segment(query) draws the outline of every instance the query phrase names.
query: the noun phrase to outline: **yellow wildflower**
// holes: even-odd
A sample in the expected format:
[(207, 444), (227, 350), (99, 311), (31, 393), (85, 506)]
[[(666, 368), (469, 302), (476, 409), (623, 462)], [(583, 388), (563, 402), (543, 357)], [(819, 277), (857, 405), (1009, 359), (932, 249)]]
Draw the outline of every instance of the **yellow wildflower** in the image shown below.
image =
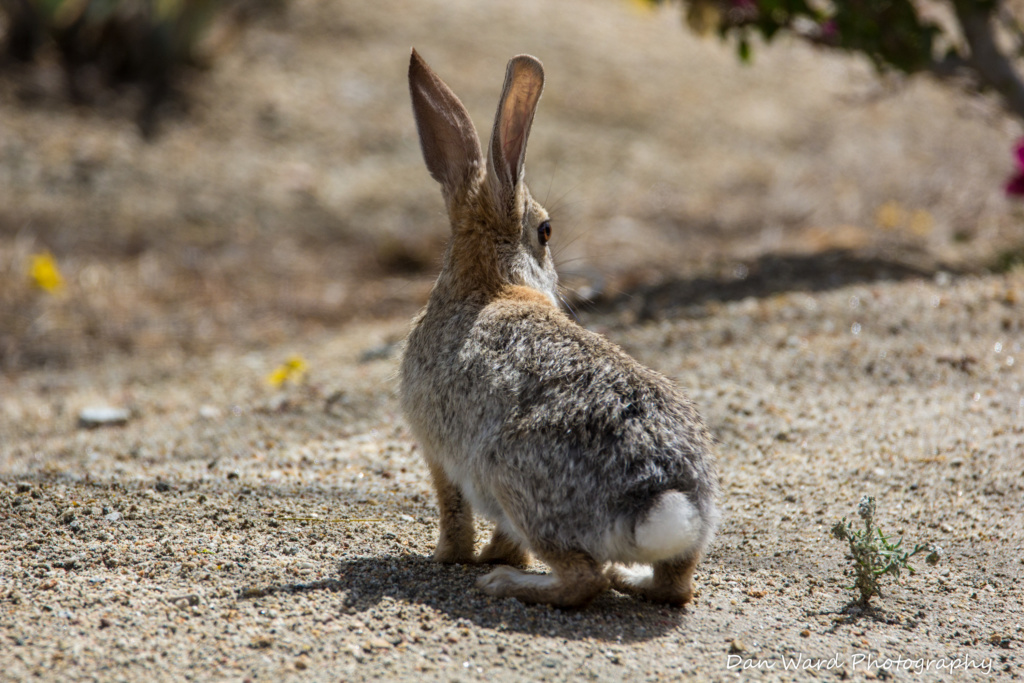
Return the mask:
[(55, 292), (64, 288), (64, 280), (52, 255), (48, 251), (32, 255), (29, 275), (35, 285), (48, 292)]
[(267, 376), (267, 382), (275, 387), (279, 387), (288, 381), (295, 383), (300, 383), (305, 377), (308, 370), (308, 366), (305, 360), (299, 355), (293, 355), (271, 373)]

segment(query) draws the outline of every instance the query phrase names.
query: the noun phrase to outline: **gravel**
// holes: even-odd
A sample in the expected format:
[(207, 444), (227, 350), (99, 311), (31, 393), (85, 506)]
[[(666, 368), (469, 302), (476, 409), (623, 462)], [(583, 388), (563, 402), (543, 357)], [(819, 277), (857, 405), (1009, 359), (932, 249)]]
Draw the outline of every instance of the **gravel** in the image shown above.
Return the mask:
[[(724, 524), (698, 574), (699, 597), (679, 611), (608, 592), (583, 611), (563, 611), (488, 598), (473, 588), (480, 567), (437, 565), (430, 560), (438, 519), (425, 468), (397, 412), (394, 390), (397, 350), (377, 352), (405, 331), (404, 320), (366, 325), (249, 355), (114, 362), (79, 370), (27, 372), (1, 379), (0, 499), (0, 662), (7, 680), (271, 679), (320, 680), (601, 680), (718, 679), (761, 663), (758, 678), (790, 680), (781, 663), (794, 656), (855, 678), (915, 675), (895, 668), (910, 660), (974, 662), (1008, 678), (1021, 676), (1024, 473), (1024, 338), (1019, 331), (1024, 272), (1009, 275), (870, 283), (811, 294), (800, 292), (705, 305), (693, 315), (634, 324), (626, 310), (591, 316), (584, 321), (681, 383), (698, 402), (719, 438)], [(906, 576), (867, 612), (850, 609), (843, 548), (826, 534), (833, 522), (852, 516), (863, 493), (876, 497), (880, 526), (909, 540), (942, 545), (943, 562)], [(75, 421), (79, 399), (97, 394), (132, 396), (133, 419), (122, 427), (81, 431)], [(307, 381), (274, 390), (264, 376), (294, 351), (308, 359)]]

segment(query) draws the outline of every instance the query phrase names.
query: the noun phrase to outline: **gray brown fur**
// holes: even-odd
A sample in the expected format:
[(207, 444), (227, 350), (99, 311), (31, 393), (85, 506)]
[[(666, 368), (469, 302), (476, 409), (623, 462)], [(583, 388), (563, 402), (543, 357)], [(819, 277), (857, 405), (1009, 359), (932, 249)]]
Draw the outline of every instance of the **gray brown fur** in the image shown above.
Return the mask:
[[(468, 115), (456, 96), (413, 51), (408, 76), (427, 169), (441, 184), (453, 230), (442, 268), (425, 310), (415, 320), (401, 365), (402, 408), (430, 467), (440, 507), (441, 531), (435, 557), (438, 561), (524, 564), (529, 549), (554, 570), (550, 576), (532, 575), (501, 566), (479, 580), (487, 593), (564, 606), (581, 606), (610, 586), (660, 602), (683, 604), (692, 598), (691, 574), (714, 531), (717, 514), (713, 500), (717, 486), (709, 434), (692, 404), (665, 378), (641, 365), (604, 338), (577, 325), (556, 307), (557, 279), (549, 250), (538, 238), (537, 227), (549, 217), (522, 182), (526, 143), (543, 84), (543, 69), (536, 59), (522, 55), (510, 61), (486, 160)], [(651, 540), (640, 550), (638, 530), (645, 522), (660, 532), (666, 528), (653, 522), (658, 501), (674, 501), (672, 512), (694, 510), (679, 554), (663, 557)], [(473, 509), (497, 523), (492, 542), (474, 559)], [(641, 551), (652, 557), (653, 572), (641, 577), (615, 563), (633, 563)]]

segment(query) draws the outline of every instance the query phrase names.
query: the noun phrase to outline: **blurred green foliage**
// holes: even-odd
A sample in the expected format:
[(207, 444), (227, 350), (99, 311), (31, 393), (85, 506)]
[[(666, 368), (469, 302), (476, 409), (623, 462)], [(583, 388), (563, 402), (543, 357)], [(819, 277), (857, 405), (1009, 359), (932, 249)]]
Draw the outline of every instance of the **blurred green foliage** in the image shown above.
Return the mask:
[(910, 73), (924, 69), (932, 62), (936, 51), (936, 38), (940, 33), (939, 27), (931, 20), (922, 18), (909, 0), (840, 0), (828, 3), (803, 0), (690, 0), (687, 4), (687, 23), (701, 34), (715, 30), (723, 37), (736, 37), (740, 56), (745, 60), (750, 58), (750, 37), (757, 33), (768, 42), (782, 32), (794, 33), (815, 43), (862, 53), (868, 56), (879, 69), (895, 69)]
[[(739, 57), (746, 62), (752, 58), (752, 38), (759, 36), (768, 42), (782, 33), (793, 35), (817, 45), (863, 54), (882, 72), (893, 71), (906, 73), (929, 72), (941, 78), (956, 77), (978, 89), (990, 89), (998, 93), (1007, 109), (1020, 118), (1024, 118), (1024, 84), (1016, 68), (1024, 50), (1024, 30), (1009, 0), (683, 0), (687, 25), (700, 34), (716, 33), (723, 38), (735, 40)], [(669, 0), (646, 0), (652, 4), (663, 4)]]
[(55, 52), (67, 77), (68, 93), (78, 102), (90, 102), (97, 87), (116, 87), (132, 82), (142, 88), (144, 95), (137, 122), (147, 138), (154, 133), (157, 109), (173, 92), (175, 81), (184, 68), (197, 66), (209, 57), (203, 43), (215, 19), (226, 13), (237, 13), (243, 0), (0, 0), (0, 10), (5, 18), (4, 53), (8, 61), (31, 63)]

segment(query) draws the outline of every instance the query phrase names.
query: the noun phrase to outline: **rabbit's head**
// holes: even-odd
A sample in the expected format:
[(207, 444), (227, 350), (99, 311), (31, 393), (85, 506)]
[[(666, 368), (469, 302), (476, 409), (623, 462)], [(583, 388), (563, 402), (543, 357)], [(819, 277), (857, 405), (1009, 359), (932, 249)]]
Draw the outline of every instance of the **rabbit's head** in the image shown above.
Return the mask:
[(557, 276), (547, 243), (552, 233), (547, 211), (532, 198), (523, 179), (526, 144), (544, 81), (543, 67), (537, 59), (523, 54), (509, 61), (493, 127), (486, 161), (469, 113), (455, 95), (413, 49), (409, 70), (410, 91), (424, 158), (431, 176), (440, 183), (453, 230), (437, 286), (446, 296), (457, 299), (491, 298), (511, 286), (526, 286), (539, 292), (557, 306)]

